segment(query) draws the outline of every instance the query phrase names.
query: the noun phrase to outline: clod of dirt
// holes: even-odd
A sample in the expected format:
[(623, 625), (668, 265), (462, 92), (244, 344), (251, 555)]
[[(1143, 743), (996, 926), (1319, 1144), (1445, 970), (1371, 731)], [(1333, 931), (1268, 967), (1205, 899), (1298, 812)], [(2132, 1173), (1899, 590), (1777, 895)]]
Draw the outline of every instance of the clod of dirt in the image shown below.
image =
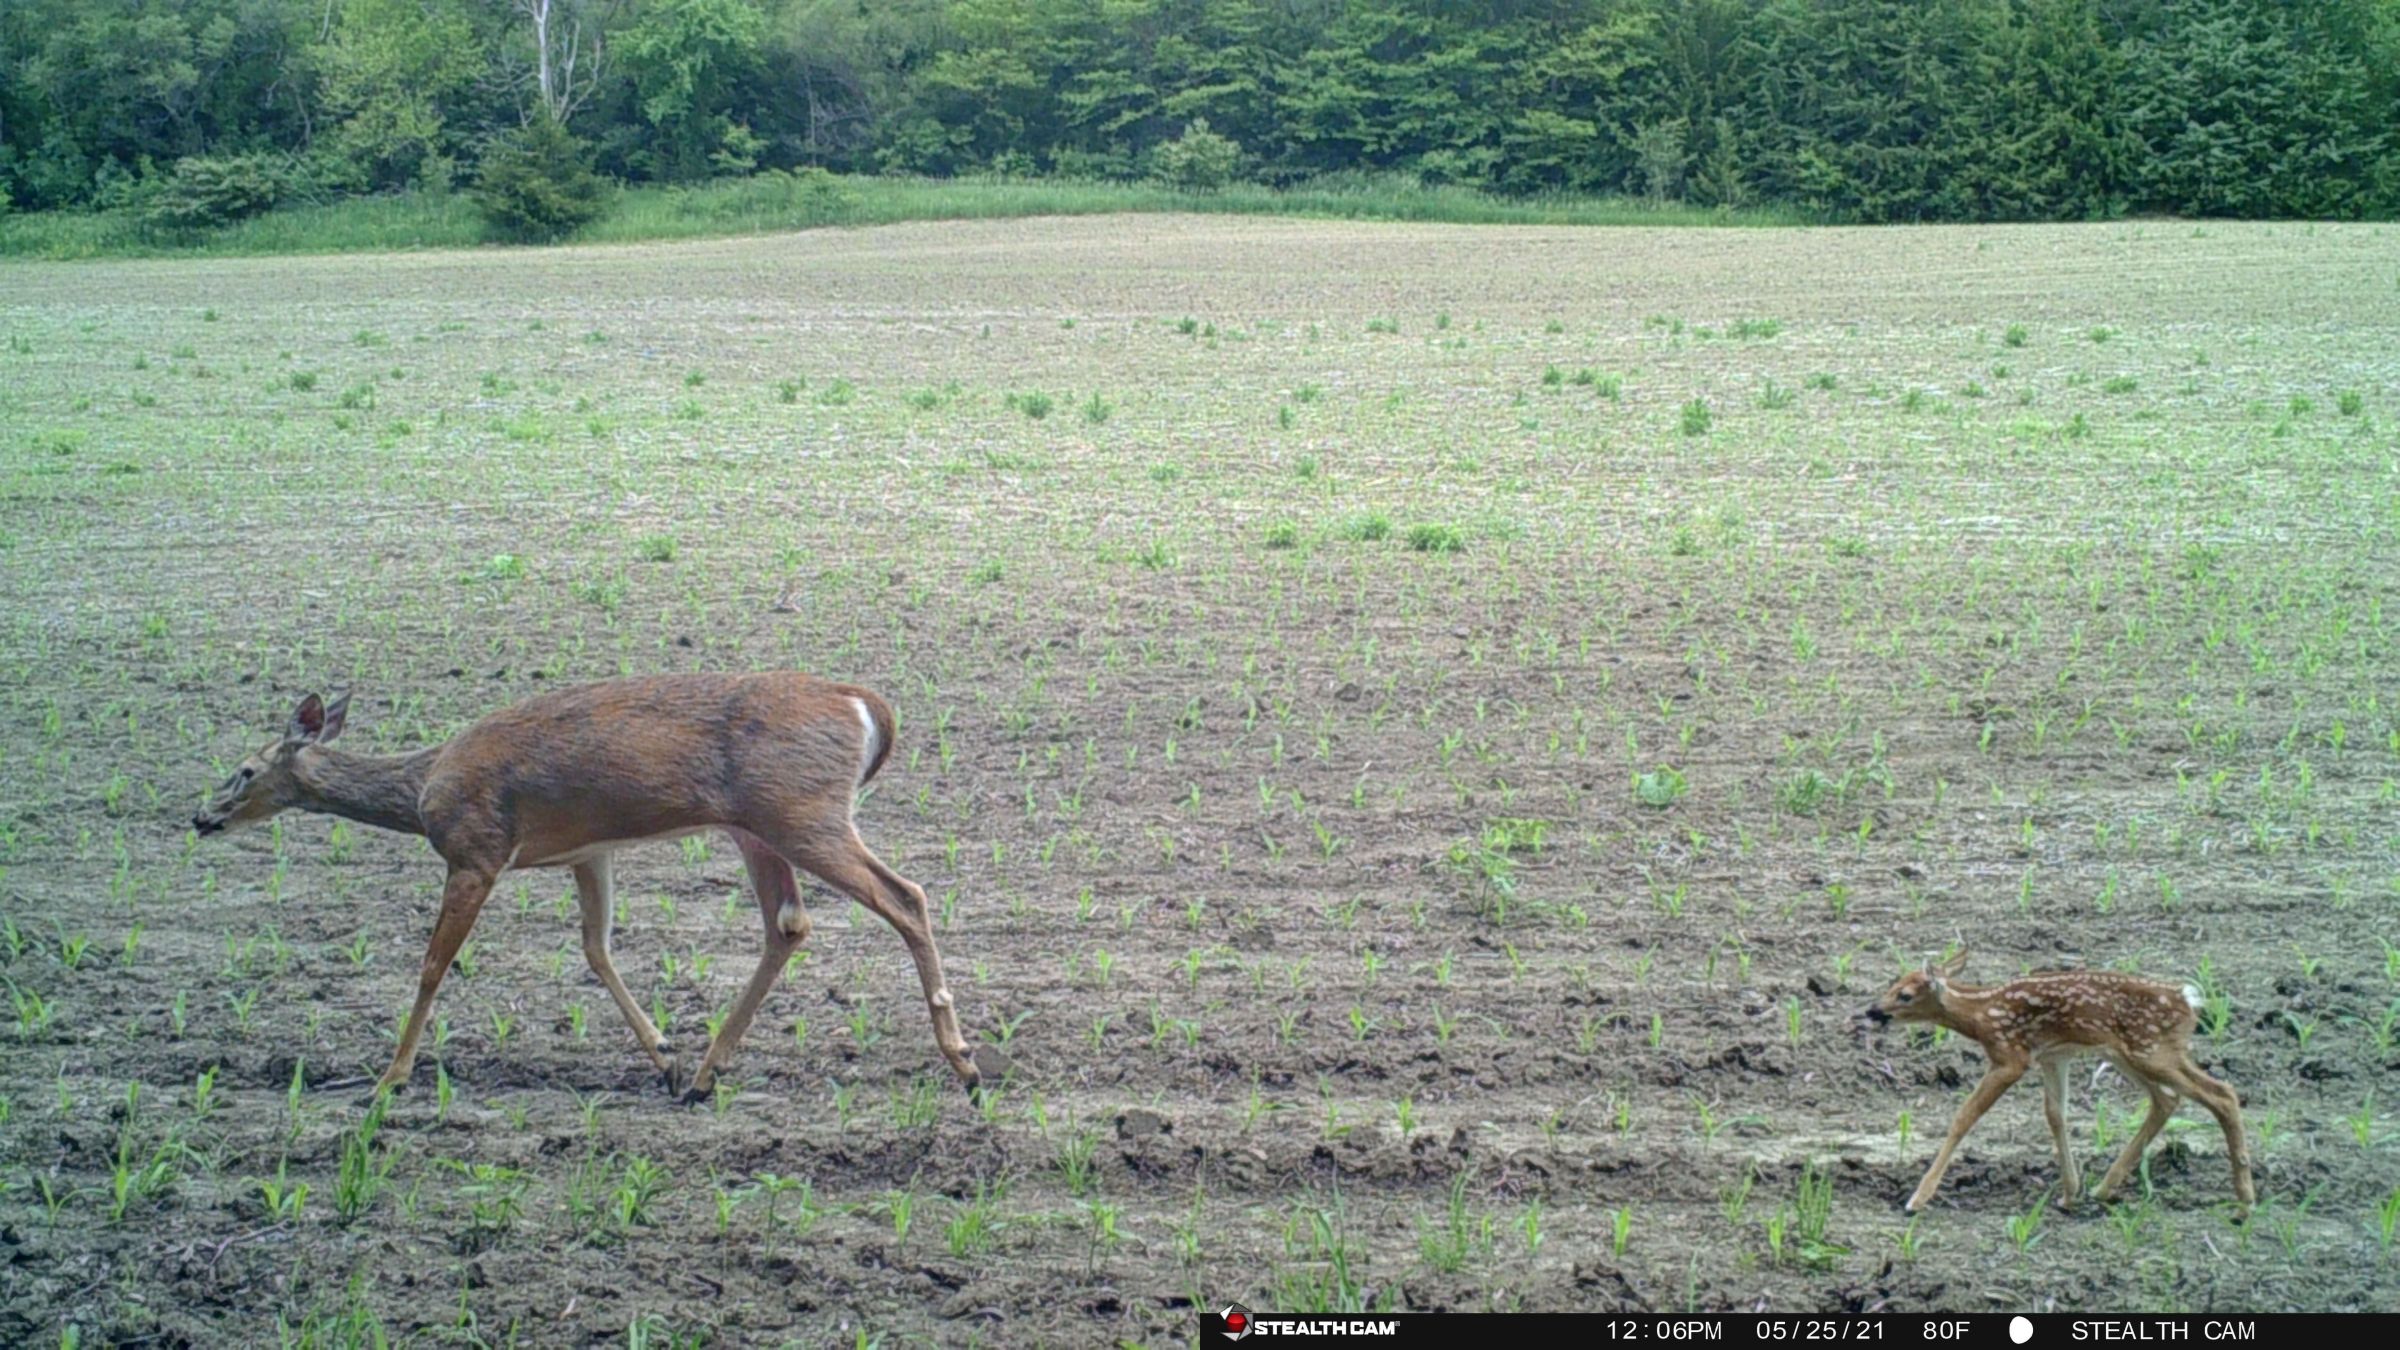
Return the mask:
[(1651, 1310), (1653, 1306), (1648, 1296), (1623, 1272), (1604, 1262), (1596, 1259), (1575, 1264), (1572, 1279), (1577, 1287), (1599, 1291), (1603, 1297), (1613, 1297), (1620, 1310)]
[(1173, 1122), (1159, 1113), (1144, 1108), (1134, 1108), (1121, 1113), (1115, 1120), (1119, 1139), (1135, 1140), (1173, 1132)]
[(974, 1285), (959, 1290), (941, 1304), (938, 1314), (945, 1319), (952, 1320), (980, 1314), (995, 1321), (1006, 1320), (1000, 1305), (1005, 1301), (1006, 1295), (983, 1285)]

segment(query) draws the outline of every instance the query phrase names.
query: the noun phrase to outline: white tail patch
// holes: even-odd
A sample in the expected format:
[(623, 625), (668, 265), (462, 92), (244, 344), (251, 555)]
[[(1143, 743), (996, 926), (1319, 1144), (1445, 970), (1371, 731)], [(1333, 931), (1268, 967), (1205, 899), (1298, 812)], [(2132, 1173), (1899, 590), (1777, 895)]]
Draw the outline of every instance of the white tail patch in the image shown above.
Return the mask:
[(2204, 1009), (2205, 1003), (2202, 993), (2196, 985), (2186, 984), (2182, 989), (2182, 993), (2187, 1003), (2193, 1011), (2198, 1012)]
[(882, 752), (881, 738), (874, 719), (864, 700), (853, 698), (853, 703), (862, 726), (862, 755), (856, 781), (863, 782), (870, 766), (874, 764)]

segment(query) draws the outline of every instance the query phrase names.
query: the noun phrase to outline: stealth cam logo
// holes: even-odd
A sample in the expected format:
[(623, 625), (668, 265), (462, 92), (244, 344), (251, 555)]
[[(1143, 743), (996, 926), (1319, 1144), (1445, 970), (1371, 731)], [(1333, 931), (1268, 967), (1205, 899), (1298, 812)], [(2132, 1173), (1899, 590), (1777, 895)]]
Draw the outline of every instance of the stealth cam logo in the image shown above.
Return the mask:
[(1222, 1333), (1229, 1341), (1241, 1341), (1253, 1333), (1254, 1323), (1251, 1313), (1240, 1305), (1228, 1305), (1220, 1315), (1223, 1324)]

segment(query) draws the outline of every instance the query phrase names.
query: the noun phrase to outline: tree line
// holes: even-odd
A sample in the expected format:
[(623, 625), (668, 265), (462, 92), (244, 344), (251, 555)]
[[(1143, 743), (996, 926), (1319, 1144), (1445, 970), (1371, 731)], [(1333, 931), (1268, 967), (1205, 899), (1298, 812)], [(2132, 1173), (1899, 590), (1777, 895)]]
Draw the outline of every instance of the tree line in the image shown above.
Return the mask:
[(1157, 178), (1200, 189), (1235, 178), (1273, 185), (1364, 173), (1513, 194), (1627, 195), (1713, 206), (1776, 204), (1862, 221), (2079, 219), (2154, 212), (2199, 216), (2355, 218), (2400, 214), (2400, 0), (8, 0), (0, 6), (0, 209), (146, 209), (207, 223), (293, 200), (403, 190), (446, 192), (505, 162), (513, 182), (592, 170), (627, 181), (681, 183), (779, 170)]

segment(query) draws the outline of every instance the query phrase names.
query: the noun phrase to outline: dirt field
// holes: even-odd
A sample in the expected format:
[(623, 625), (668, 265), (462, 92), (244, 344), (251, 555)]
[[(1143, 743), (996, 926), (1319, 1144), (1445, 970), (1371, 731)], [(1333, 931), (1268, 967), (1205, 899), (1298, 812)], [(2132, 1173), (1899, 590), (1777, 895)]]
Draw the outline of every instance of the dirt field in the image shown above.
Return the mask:
[[(2400, 231), (2235, 225), (1655, 233), (1144, 218), (903, 227), (667, 247), (0, 269), (0, 1049), (0, 1344), (249, 1344), (1172, 1345), (1194, 1341), (1197, 1309), (2348, 1310), (2400, 1304), (2400, 950)], [(510, 873), (445, 988), (414, 1087), (369, 1131), (361, 1104), (411, 996), (442, 873), (424, 843), (313, 817), (203, 841), (184, 822), (308, 690), (353, 688), (350, 748), (399, 752), (557, 683), (635, 672), (786, 666), (873, 685), (901, 710), (900, 745), (857, 813), (868, 842), (931, 892), (962, 1018), (1015, 1072), (979, 1112), (939, 1062), (901, 943), (832, 894), (713, 1103), (671, 1101), (583, 960), (565, 873)], [(2244, 1094), (2263, 1204), (2238, 1223), (2215, 1124), (2187, 1107), (2125, 1204), (2061, 1214), (2038, 1089), (2022, 1084), (1971, 1135), (1930, 1213), (1899, 1211), (1982, 1064), (1972, 1045), (1849, 1024), (1885, 982), (1964, 938), (1975, 977), (2086, 963), (2198, 982), (2208, 999), (2198, 1056)], [(637, 998), (694, 1048), (756, 960), (757, 933), (736, 853), (716, 840), (625, 855), (616, 953)], [(2076, 1073), (2068, 1109), (2091, 1181), (2129, 1133), (2140, 1095), (2114, 1076)]]

